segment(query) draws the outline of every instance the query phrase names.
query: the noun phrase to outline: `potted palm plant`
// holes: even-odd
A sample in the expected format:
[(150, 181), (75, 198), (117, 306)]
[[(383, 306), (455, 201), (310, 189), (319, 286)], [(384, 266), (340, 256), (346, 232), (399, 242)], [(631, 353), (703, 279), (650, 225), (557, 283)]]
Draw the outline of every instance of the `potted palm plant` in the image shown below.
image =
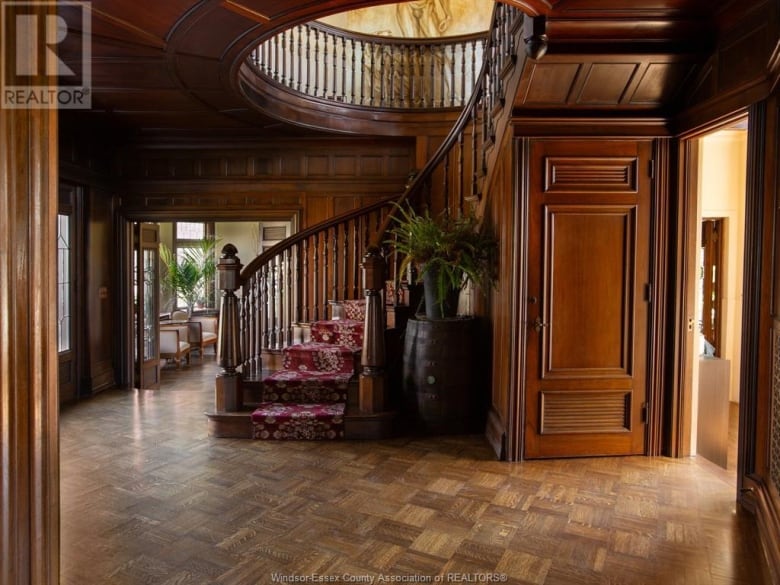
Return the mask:
[(171, 249), (164, 244), (160, 245), (160, 257), (165, 269), (161, 277), (162, 284), (173, 297), (175, 307), (177, 298), (183, 299), (187, 306), (188, 318), (192, 316), (196, 304), (204, 300), (206, 296), (207, 284), (214, 279), (216, 271), (215, 247), (217, 243), (215, 239), (209, 238), (204, 240), (197, 246), (188, 249), (178, 258)]
[(493, 235), (480, 227), (477, 217), (472, 213), (466, 213), (456, 217), (445, 212), (437, 216), (431, 216), (427, 210), (420, 214), (409, 206), (398, 206), (398, 215), (394, 217), (395, 224), (390, 231), (393, 238), (389, 243), (393, 244), (398, 252), (404, 256), (400, 268), (402, 274), (413, 263), (418, 269), (418, 282), (423, 282), (426, 314), (427, 319), (442, 319), (456, 316), (459, 292), (470, 282), (483, 289), (495, 283), (494, 262), (497, 241)]

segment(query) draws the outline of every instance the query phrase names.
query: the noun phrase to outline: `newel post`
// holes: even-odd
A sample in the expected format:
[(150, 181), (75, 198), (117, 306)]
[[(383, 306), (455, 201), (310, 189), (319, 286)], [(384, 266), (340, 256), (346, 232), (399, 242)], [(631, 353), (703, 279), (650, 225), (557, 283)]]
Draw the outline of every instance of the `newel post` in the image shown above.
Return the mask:
[(385, 387), (385, 348), (384, 337), (385, 333), (383, 304), (381, 293), (385, 280), (384, 261), (377, 248), (369, 248), (362, 263), (366, 305), (363, 346), (361, 360), (361, 372), (359, 380), (359, 407), (362, 413), (377, 413), (386, 410)]
[(222, 253), (217, 266), (217, 287), (222, 291), (219, 321), (217, 349), (217, 358), (221, 371), (217, 374), (216, 381), (215, 407), (217, 412), (234, 412), (242, 409), (241, 375), (235, 370), (241, 364), (238, 300), (234, 292), (239, 288), (240, 273), (242, 266), (237, 255), (237, 248), (231, 244), (226, 244), (222, 249)]

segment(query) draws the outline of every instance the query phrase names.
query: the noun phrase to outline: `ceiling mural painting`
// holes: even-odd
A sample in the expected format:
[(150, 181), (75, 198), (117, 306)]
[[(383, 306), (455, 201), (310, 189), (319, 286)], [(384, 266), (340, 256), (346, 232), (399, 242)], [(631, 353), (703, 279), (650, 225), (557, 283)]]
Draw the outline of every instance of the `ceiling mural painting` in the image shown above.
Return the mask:
[(490, 0), (414, 0), (409, 2), (405, 2), (349, 11), (323, 18), (319, 21), (332, 26), (364, 34), (404, 38), (420, 38), (443, 37), (465, 35), (485, 31), (489, 28), (494, 2)]

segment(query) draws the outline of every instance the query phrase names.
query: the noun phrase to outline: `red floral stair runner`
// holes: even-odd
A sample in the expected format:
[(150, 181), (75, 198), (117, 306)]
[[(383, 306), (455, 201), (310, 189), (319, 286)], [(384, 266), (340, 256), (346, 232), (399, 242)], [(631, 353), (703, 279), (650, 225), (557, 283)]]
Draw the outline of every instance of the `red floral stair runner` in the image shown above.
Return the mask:
[(319, 321), (311, 324), (311, 342), (286, 347), (283, 351), (283, 367), (263, 379), (263, 400), (252, 414), (253, 438), (265, 440), (326, 440), (344, 438), (344, 414), (350, 380), (356, 375), (363, 335), (363, 317), (365, 313), (365, 301), (342, 301), (350, 306), (344, 306), (346, 319)]
[(311, 372), (354, 373), (355, 369), (355, 349), (348, 346), (315, 341), (291, 346), (284, 351), (283, 364), (283, 370), (288, 370), (302, 372)]
[(348, 385), (353, 373), (318, 372), (314, 371), (302, 372), (286, 370), (279, 370), (263, 380), (264, 386), (263, 398), (268, 401), (276, 401), (306, 403), (323, 402), (346, 402)]
[(311, 325), (311, 337), (312, 341), (351, 347), (355, 349), (362, 349), (364, 322), (360, 321), (346, 319), (346, 320), (317, 321)]
[(300, 404), (267, 402), (262, 404), (252, 413), (253, 435), (254, 439), (299, 440), (332, 440), (344, 437), (344, 403), (322, 404)]

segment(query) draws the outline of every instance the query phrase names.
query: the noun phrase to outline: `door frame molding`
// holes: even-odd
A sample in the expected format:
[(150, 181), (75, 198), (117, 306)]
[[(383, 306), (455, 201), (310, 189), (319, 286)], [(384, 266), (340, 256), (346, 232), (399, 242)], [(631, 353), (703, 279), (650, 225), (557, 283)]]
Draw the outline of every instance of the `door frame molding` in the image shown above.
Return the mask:
[(513, 249), (513, 256), (516, 260), (515, 267), (515, 286), (512, 301), (513, 329), (516, 338), (514, 355), (512, 359), (512, 369), (511, 378), (517, 381), (516, 391), (509, 393), (509, 418), (507, 432), (507, 461), (519, 461), (523, 459), (525, 442), (526, 378), (526, 354), (527, 338), (526, 334), (528, 285), (527, 281), (530, 180), (529, 168), (532, 139), (528, 137), (515, 138), (514, 155), (515, 190), (518, 194), (514, 220), (515, 229), (519, 236), (514, 238)]
[[(87, 187), (77, 182), (60, 178), (58, 185), (58, 206), (57, 213), (66, 215), (70, 218), (71, 253), (70, 267), (71, 273), (70, 299), (71, 309), (71, 346), (68, 351), (72, 353), (73, 371), (73, 383), (74, 395), (70, 398), (72, 402), (91, 396), (88, 349), (86, 343), (88, 338), (87, 299), (88, 257), (86, 253), (88, 243), (86, 233), (88, 224), (86, 212)], [(67, 202), (65, 199), (64, 190), (70, 190)], [(62, 405), (62, 395), (59, 401)]]
[(665, 392), (669, 352), (672, 345), (666, 332), (669, 319), (669, 292), (674, 280), (669, 273), (668, 264), (674, 250), (671, 237), (672, 186), (676, 180), (676, 167), (671, 163), (677, 153), (677, 142), (667, 137), (655, 139), (652, 146), (651, 163), (653, 167), (651, 174), (650, 276), (651, 292), (651, 302), (648, 328), (647, 389), (647, 402), (646, 455), (659, 457), (664, 451), (664, 424), (670, 415), (669, 402)]
[[(692, 282), (696, 280), (697, 267), (695, 254), (691, 250), (691, 240), (696, 238), (696, 229), (698, 222), (698, 174), (690, 172), (699, 156), (698, 139), (748, 116), (749, 120), (756, 116), (749, 108), (741, 108), (691, 132), (680, 135), (677, 140), (678, 152), (676, 159), (679, 170), (677, 184), (678, 196), (672, 210), (676, 223), (674, 227), (676, 244), (670, 256), (670, 269), (672, 276), (673, 319), (669, 336), (673, 341), (667, 355), (671, 356), (669, 367), (669, 390), (665, 397), (663, 450), (660, 454), (676, 457), (686, 457), (691, 455), (691, 434), (693, 410), (693, 390), (690, 384), (694, 345), (694, 338), (688, 330), (688, 320), (695, 317), (695, 289)], [(749, 226), (747, 220), (749, 207), (758, 204), (757, 200), (762, 194), (756, 189), (750, 189), (750, 172), (748, 172), (746, 191), (745, 259), (744, 272), (749, 273), (749, 242), (756, 242), (755, 238), (760, 236), (760, 226)], [(743, 290), (744, 305), (743, 316), (742, 351), (743, 359), (747, 347), (757, 344), (758, 331), (747, 324), (745, 318), (749, 304), (748, 300), (750, 279), (745, 279)], [(748, 168), (759, 153), (751, 145), (754, 141), (748, 128)], [(742, 405), (745, 381), (743, 373), (740, 392), (740, 400)], [(744, 425), (740, 419), (740, 438)]]
[[(117, 352), (119, 366), (117, 370), (117, 386), (127, 388), (134, 382), (133, 329), (133, 301), (132, 294), (133, 272), (133, 223), (139, 222), (214, 221), (233, 221), (242, 222), (288, 220), (293, 222), (294, 229), (300, 229), (302, 217), (302, 209), (292, 208), (261, 210), (187, 209), (178, 211), (171, 209), (126, 210), (118, 209), (116, 215), (117, 253), (116, 262), (118, 266), (116, 288), (118, 295), (119, 324), (120, 330), (118, 334), (119, 344)], [(245, 266), (254, 256), (244, 259)]]

